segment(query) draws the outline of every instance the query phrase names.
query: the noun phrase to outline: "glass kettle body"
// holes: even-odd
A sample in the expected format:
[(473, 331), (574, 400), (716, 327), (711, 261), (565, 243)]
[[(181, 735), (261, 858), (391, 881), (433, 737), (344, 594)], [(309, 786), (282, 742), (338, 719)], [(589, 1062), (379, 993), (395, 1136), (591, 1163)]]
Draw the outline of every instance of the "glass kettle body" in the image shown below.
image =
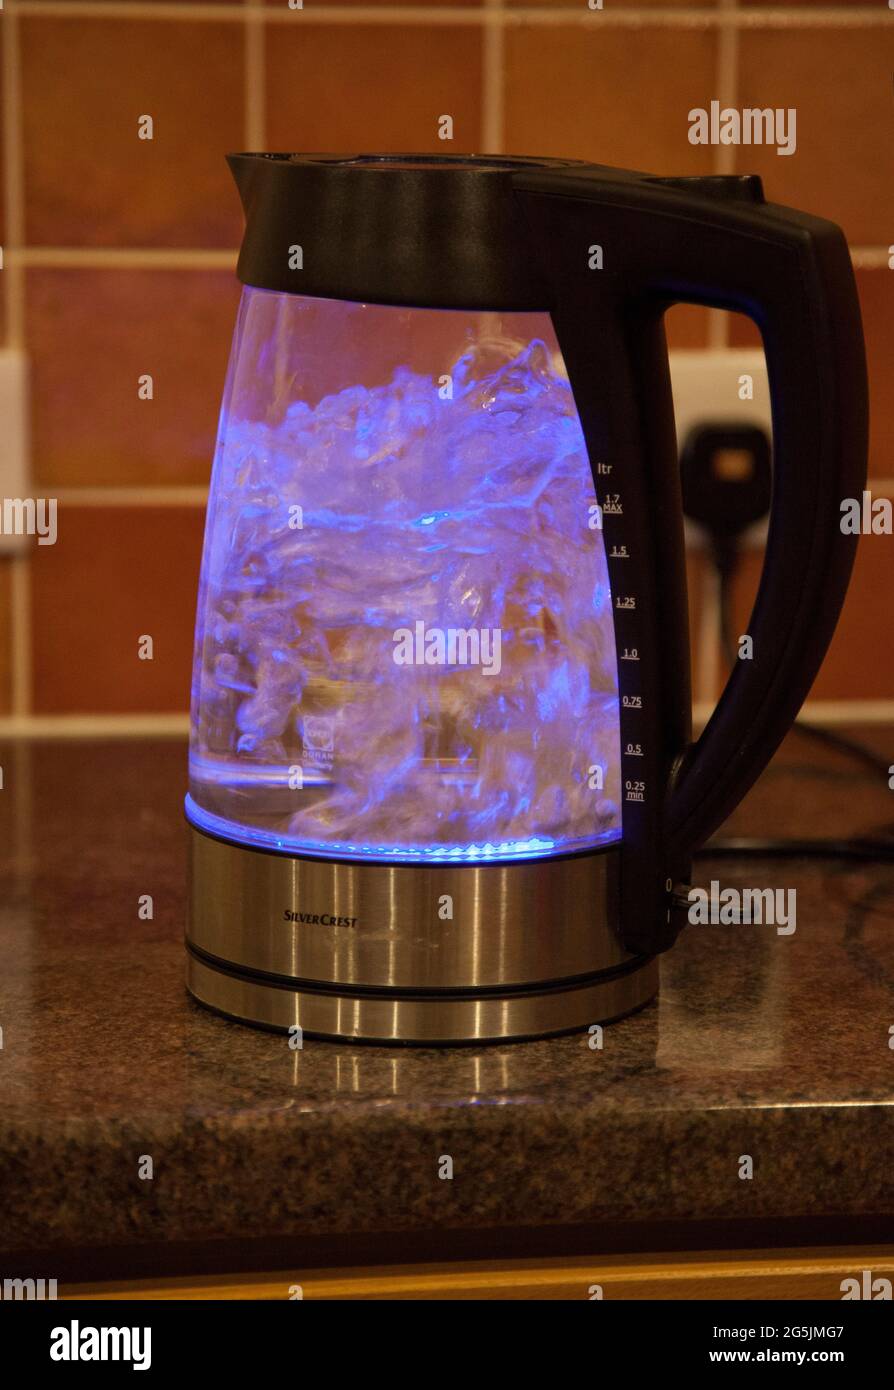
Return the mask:
[(620, 760), (614, 628), (599, 510), (576, 407), (548, 316), (402, 308), (298, 296), (245, 288), (214, 476), (199, 610), (190, 795), (197, 823), (237, 841), (290, 853), (393, 862), (491, 862), (592, 848), (620, 837)]
[[(665, 180), (568, 162), (474, 158), (233, 155), (248, 225), (238, 268), (244, 286), (224, 398), (208, 508), (197, 617), (187, 815), (192, 830), (188, 986), (199, 1001), (242, 1020), (332, 1037), (427, 1043), (542, 1036), (617, 1017), (648, 1002), (658, 987), (658, 961), (684, 920), (690, 854), (754, 780), (796, 713), (830, 638), (852, 563), (852, 542), (836, 526), (838, 499), (858, 493), (865, 462), (865, 371), (850, 261), (836, 227), (764, 204), (757, 180)], [(763, 328), (774, 395), (774, 509), (765, 575), (752, 624), (756, 661), (735, 675), (707, 731), (691, 746), (681, 512), (661, 315), (679, 297), (746, 309)], [(810, 342), (815, 355), (799, 372), (790, 355)], [(785, 529), (807, 501), (797, 541)]]

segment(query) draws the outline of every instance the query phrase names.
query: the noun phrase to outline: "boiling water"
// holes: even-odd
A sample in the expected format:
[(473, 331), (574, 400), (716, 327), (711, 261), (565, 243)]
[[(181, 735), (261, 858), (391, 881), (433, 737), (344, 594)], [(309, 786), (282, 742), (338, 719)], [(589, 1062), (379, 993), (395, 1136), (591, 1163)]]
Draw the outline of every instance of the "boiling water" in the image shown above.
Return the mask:
[(452, 369), (452, 398), (431, 379), (402, 367), (381, 387), (350, 386), (311, 405), (295, 400), (274, 426), (230, 413), (216, 463), (201, 586), (193, 698), (190, 814), (198, 823), (232, 838), (308, 853), (405, 859), (483, 859), (581, 849), (620, 835), (617, 682), (610, 592), (592, 479), (573, 398), (556, 356), (539, 339), (525, 345), (503, 341), (473, 347)]

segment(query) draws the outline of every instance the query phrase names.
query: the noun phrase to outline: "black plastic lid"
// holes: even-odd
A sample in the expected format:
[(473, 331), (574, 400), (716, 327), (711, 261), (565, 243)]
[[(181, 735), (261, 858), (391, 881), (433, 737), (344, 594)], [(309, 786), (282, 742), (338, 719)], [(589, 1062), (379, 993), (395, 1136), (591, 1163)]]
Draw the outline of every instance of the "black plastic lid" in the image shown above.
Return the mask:
[(355, 301), (442, 308), (541, 309), (548, 306), (548, 290), (529, 247), (512, 184), (512, 175), (533, 170), (583, 170), (592, 167), (574, 160), (410, 154), (313, 155), (244, 153), (227, 156), (245, 209), (246, 228), (238, 264), (238, 276), (245, 284), (270, 290)]

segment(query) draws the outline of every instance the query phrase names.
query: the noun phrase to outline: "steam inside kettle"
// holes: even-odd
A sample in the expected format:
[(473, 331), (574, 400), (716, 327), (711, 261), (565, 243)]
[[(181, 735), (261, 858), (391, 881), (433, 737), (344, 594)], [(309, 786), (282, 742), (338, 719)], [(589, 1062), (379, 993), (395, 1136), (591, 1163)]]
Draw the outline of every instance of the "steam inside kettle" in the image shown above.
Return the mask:
[(570, 387), (547, 315), (492, 315), (347, 304), (246, 289), (228, 382), (208, 513), (193, 684), (190, 814), (197, 823), (230, 837), (304, 853), (412, 860), (527, 858), (591, 846), (620, 836), (619, 720), (612, 604), (592, 476)]

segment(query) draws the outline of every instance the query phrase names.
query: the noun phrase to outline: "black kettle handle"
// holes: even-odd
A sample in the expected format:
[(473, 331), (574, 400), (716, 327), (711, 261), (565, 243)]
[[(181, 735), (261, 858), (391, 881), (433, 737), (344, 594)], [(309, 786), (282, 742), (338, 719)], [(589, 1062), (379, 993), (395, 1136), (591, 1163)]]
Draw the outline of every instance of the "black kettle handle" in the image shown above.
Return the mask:
[[(720, 824), (756, 779), (796, 717), (828, 647), (845, 596), (857, 540), (841, 532), (841, 501), (860, 497), (866, 474), (868, 405), (863, 337), (855, 282), (845, 238), (835, 224), (764, 202), (759, 178), (653, 178), (594, 167), (589, 171), (524, 172), (513, 180), (552, 284), (558, 339), (580, 366), (584, 361), (583, 343), (600, 315), (607, 318), (627, 360), (621, 408), (640, 415), (640, 448), (652, 454), (650, 478), (675, 470), (665, 344), (656, 322), (670, 303), (686, 301), (744, 312), (756, 321), (763, 334), (772, 401), (774, 471), (770, 525), (764, 566), (749, 628), (754, 659), (739, 661), (707, 726), (695, 744), (683, 744), (659, 774), (666, 789), (662, 825), (654, 823), (655, 840), (667, 857), (653, 872), (685, 878), (691, 853)], [(631, 947), (662, 949), (676, 933), (665, 901), (661, 931), (633, 925), (624, 934)], [(652, 594), (660, 626), (663, 596), (660, 569)], [(602, 268), (591, 269), (586, 243), (600, 248)], [(664, 411), (670, 417), (659, 426), (644, 417)], [(664, 736), (666, 758), (673, 753), (673, 734)], [(594, 444), (581, 410), (588, 446)]]

